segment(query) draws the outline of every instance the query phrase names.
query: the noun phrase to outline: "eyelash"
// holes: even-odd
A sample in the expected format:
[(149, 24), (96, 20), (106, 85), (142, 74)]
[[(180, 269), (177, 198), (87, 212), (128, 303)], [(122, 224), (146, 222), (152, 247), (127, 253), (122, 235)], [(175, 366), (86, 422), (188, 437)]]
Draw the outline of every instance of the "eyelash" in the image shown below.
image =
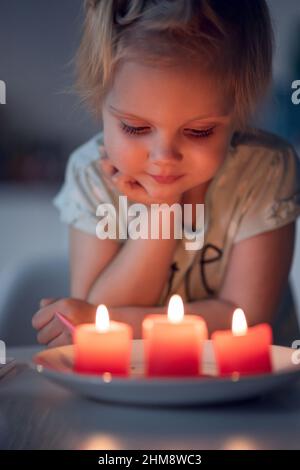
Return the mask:
[[(133, 135), (141, 135), (145, 134), (145, 130), (149, 128), (147, 127), (135, 127), (129, 126), (126, 124), (122, 122), (121, 125), (123, 131), (128, 134)], [(204, 138), (208, 137), (213, 134), (214, 127), (212, 127), (207, 129), (201, 130), (196, 130), (190, 129), (194, 133), (189, 135), (190, 137), (197, 138)]]

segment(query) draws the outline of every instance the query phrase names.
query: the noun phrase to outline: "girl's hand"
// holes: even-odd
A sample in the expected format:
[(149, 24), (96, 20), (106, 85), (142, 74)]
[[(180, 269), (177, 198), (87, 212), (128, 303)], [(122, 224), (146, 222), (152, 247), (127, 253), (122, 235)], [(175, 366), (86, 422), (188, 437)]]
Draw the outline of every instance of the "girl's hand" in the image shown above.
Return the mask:
[(34, 315), (32, 319), (32, 325), (37, 331), (37, 339), (40, 344), (46, 345), (49, 347), (56, 347), (73, 343), (71, 333), (65, 325), (55, 316), (55, 312), (59, 312), (75, 325), (82, 323), (95, 322), (96, 306), (83, 300), (70, 298), (56, 299), (50, 298), (52, 299), (42, 299), (40, 303), (40, 309)]
[(136, 180), (132, 177), (128, 175), (123, 174), (113, 165), (111, 161), (107, 155), (103, 146), (100, 146), (100, 151), (101, 155), (100, 162), (100, 167), (102, 171), (102, 174), (108, 186), (113, 190), (117, 189), (121, 193), (125, 195), (132, 201), (140, 203), (147, 205), (155, 204), (159, 204), (163, 202), (171, 205), (176, 202), (180, 202), (181, 198), (179, 197), (173, 196), (167, 200), (162, 201), (150, 196), (146, 189)]
[[(65, 316), (69, 321), (75, 325), (82, 323), (94, 323), (96, 314), (96, 306), (82, 300), (70, 298), (57, 299), (52, 298), (42, 299), (40, 303), (40, 310), (36, 312), (32, 319), (32, 325), (38, 331), (37, 338), (39, 343), (45, 345), (49, 348), (72, 344), (72, 337), (67, 327), (55, 316), (55, 312), (59, 312)], [(142, 334), (142, 325), (143, 317), (142, 313), (148, 311), (151, 313), (153, 307), (147, 309), (143, 307), (127, 306), (123, 307), (109, 307), (109, 315), (111, 320), (128, 323), (132, 328), (133, 334), (133, 338), (141, 338)]]

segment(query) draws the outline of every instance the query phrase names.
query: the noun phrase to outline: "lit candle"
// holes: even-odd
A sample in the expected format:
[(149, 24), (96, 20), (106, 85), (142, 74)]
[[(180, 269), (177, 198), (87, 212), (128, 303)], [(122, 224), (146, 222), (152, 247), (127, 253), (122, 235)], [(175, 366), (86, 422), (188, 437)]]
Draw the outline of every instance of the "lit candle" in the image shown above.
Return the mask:
[(245, 316), (243, 310), (239, 308), (234, 311), (232, 322), (232, 330), (216, 331), (212, 334), (212, 338), (216, 361), (220, 375), (237, 374), (243, 375), (248, 374), (270, 373), (272, 369), (270, 351), (270, 346), (272, 343), (272, 329), (267, 323), (261, 324), (248, 328)]
[(194, 315), (184, 315), (184, 308), (182, 300), (179, 295), (173, 295), (170, 300), (167, 315), (152, 314), (146, 317), (143, 322), (142, 328), (143, 332), (145, 361), (145, 376), (196, 376), (200, 374), (200, 370), (203, 342), (207, 337), (207, 329), (205, 321), (201, 317)]
[(132, 330), (130, 326), (124, 323), (110, 321), (108, 311), (105, 305), (99, 305), (96, 314), (96, 324), (81, 324), (75, 328), (73, 335), (75, 354), (74, 369), (76, 372), (92, 374), (101, 374), (106, 372), (117, 375), (125, 376), (129, 375), (132, 343)]

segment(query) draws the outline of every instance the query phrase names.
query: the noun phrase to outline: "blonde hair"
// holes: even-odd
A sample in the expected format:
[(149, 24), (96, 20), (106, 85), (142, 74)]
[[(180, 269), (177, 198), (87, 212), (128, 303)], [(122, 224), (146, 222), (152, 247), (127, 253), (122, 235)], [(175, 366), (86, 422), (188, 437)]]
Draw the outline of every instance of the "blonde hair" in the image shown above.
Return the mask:
[(183, 60), (198, 62), (203, 67), (213, 72), (224, 93), (233, 93), (236, 119), (239, 127), (245, 127), (261, 98), (267, 93), (272, 76), (273, 33), (268, 8), (264, 0), (85, 0), (86, 14), (82, 40), (76, 57), (77, 71), (77, 88), (85, 101), (89, 103), (95, 114), (99, 116), (104, 98), (112, 85), (117, 66), (124, 60), (134, 60), (155, 66), (175, 64)]

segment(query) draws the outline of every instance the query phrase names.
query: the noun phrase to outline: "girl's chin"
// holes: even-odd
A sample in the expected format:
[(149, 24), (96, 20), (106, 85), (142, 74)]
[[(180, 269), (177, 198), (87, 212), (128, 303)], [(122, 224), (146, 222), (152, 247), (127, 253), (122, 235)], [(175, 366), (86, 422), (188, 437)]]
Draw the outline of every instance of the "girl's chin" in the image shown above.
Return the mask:
[(153, 191), (149, 191), (149, 196), (155, 199), (157, 202), (158, 203), (162, 204), (163, 203), (167, 203), (171, 200), (174, 200), (174, 202), (177, 198), (180, 199), (178, 195), (174, 192)]

